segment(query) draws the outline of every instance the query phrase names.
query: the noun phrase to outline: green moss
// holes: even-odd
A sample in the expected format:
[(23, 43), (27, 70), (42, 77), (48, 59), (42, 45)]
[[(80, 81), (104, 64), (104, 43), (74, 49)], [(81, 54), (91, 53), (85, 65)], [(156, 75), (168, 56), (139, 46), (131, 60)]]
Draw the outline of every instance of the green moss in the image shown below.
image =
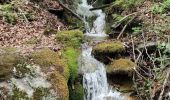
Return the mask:
[(117, 54), (124, 52), (122, 51), (126, 51), (125, 50), (123, 43), (122, 43), (118, 41), (105, 41), (107, 42), (102, 42), (93, 47), (92, 53), (96, 59), (97, 59), (105, 63), (107, 63), (108, 58), (106, 57), (112, 57), (110, 58), (115, 57), (117, 56), (115, 55), (119, 55)]
[(14, 47), (6, 47), (4, 48), (0, 48), (1, 49), (7, 53), (13, 53), (11, 54), (16, 53), (18, 52), (18, 49)]
[(116, 0), (114, 3), (114, 5), (116, 5), (120, 7), (125, 10), (129, 10), (139, 5), (144, 1), (142, 0)]
[(83, 32), (82, 32), (79, 30), (70, 30), (68, 31), (62, 31), (57, 33), (56, 38), (57, 41), (65, 45), (66, 46), (72, 47), (76, 48), (79, 47), (82, 41), (83, 36)]
[(69, 90), (70, 92), (69, 91), (70, 99), (71, 100), (83, 100), (84, 98), (84, 89), (82, 85), (83, 84), (77, 83), (74, 85), (74, 89), (73, 90), (70, 86)]
[(15, 74), (16, 77), (21, 78), (25, 76), (25, 74), (30, 73), (30, 69), (26, 67), (27, 65), (27, 63), (25, 62), (21, 62), (15, 66), (16, 71)]
[(14, 86), (12, 93), (13, 91), (13, 93), (11, 97), (11, 100), (30, 100), (27, 95), (28, 94), (20, 90)]
[(57, 94), (60, 98), (59, 100), (61, 99), (62, 100), (69, 100), (69, 92), (67, 84), (67, 81), (64, 76), (63, 78), (63, 75), (62, 75), (58, 72), (57, 71), (55, 72), (50, 74), (50, 76), (48, 78), (49, 82), (50, 80), (52, 84), (55, 88), (56, 86)]
[(130, 60), (128, 59), (120, 59), (116, 60), (110, 63), (112, 64), (108, 65), (107, 69), (107, 73), (110, 74), (125, 74), (126, 76), (126, 74), (130, 76), (132, 76), (133, 70), (134, 72), (134, 67), (136, 67), (136, 64)]
[(2, 48), (1, 50), (0, 48), (1, 53), (0, 54), (0, 70), (1, 68), (0, 75), (0, 79), (5, 80), (9, 79), (11, 76), (12, 71), (14, 66), (18, 64), (19, 63), (21, 63), (22, 59), (15, 51), (17, 49), (13, 48)]
[(73, 84), (75, 80), (78, 75), (78, 60), (77, 62), (80, 52), (79, 51), (73, 48), (68, 48), (62, 53), (64, 53), (64, 57), (68, 60), (67, 61), (69, 67), (70, 73), (70, 80), (72, 84)]
[(51, 67), (49, 66), (54, 66), (68, 81), (69, 75), (69, 69), (65, 60), (66, 59), (61, 58), (58, 53), (51, 50), (47, 48), (44, 49), (40, 50), (41, 51), (34, 52), (31, 56), (32, 60), (33, 58), (34, 63), (39, 65), (44, 69)]
[(95, 51), (99, 53), (103, 53), (107, 52), (108, 53), (117, 53), (121, 52), (125, 50), (123, 43), (118, 41), (105, 41), (107, 42), (103, 42), (98, 44), (93, 48), (93, 52), (95, 52)]
[[(50, 95), (51, 94), (50, 89), (47, 88), (36, 88), (33, 94), (33, 100), (44, 100), (46, 98), (47, 99), (46, 97), (50, 96), (50, 99), (54, 99), (58, 97), (55, 97), (53, 95)], [(48, 99), (49, 99), (49, 98)]]

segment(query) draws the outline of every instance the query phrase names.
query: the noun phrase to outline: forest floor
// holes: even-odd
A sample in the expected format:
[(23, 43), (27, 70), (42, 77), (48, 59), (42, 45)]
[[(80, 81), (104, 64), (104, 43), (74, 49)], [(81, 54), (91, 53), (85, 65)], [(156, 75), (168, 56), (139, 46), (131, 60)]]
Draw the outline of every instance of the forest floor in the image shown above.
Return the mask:
[[(46, 9), (51, 8), (58, 10), (62, 9), (56, 1), (48, 0), (46, 0), (42, 2), (36, 3), (38, 2), (31, 2), (27, 0), (15, 0), (8, 4), (0, 5), (0, 13), (2, 14), (0, 17), (0, 46), (5, 47), (16, 47), (22, 50), (21, 52), (25, 53), (30, 52), (35, 50), (33, 49), (39, 48), (48, 47), (52, 49), (59, 49), (60, 45), (55, 41), (55, 37), (54, 33), (65, 28), (67, 27), (62, 23), (62, 22), (56, 15), (52, 14)], [(53, 31), (54, 34), (49, 33)], [(56, 29), (57, 30), (52, 30), (54, 29)]]

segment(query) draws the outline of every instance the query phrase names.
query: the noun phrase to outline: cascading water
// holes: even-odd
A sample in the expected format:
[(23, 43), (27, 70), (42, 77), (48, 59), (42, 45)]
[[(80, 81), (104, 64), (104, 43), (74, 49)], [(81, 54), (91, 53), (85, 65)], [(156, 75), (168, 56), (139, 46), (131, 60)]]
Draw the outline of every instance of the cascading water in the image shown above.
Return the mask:
[[(82, 50), (80, 70), (84, 75), (83, 76), (83, 86), (85, 90), (84, 100), (126, 100), (124, 96), (121, 96), (121, 93), (120, 93), (116, 91), (112, 91), (111, 86), (110, 88), (107, 82), (106, 72), (104, 64), (101, 63), (91, 56), (92, 46), (88, 45), (88, 42), (82, 45)], [(77, 13), (83, 16), (85, 25), (86, 27), (86, 36), (90, 36), (94, 38), (99, 37), (105, 37), (107, 36), (104, 31), (105, 23), (105, 14), (100, 10), (91, 11), (88, 9), (94, 8), (90, 5), (88, 5), (87, 0), (82, 0), (82, 2), (78, 7)], [(93, 27), (91, 28), (87, 19), (92, 16), (97, 16), (96, 20), (93, 23)]]

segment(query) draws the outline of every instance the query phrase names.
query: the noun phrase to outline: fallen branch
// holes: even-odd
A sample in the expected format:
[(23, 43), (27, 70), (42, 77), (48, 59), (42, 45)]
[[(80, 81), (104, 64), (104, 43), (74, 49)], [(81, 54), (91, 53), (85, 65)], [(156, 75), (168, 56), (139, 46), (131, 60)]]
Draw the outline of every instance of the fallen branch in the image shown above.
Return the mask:
[(23, 12), (19, 7), (18, 9), (24, 18), (27, 23), (29, 22), (27, 18)]
[(64, 5), (61, 1), (62, 0), (58, 0), (58, 2), (60, 5), (62, 7), (68, 11), (74, 15), (72, 16), (74, 16), (80, 20), (82, 20), (83, 22), (83, 20), (79, 15), (74, 12), (69, 8)]
[(114, 24), (110, 27), (114, 29), (118, 27), (118, 25), (119, 27), (121, 23), (129, 17), (133, 15), (138, 13), (139, 12), (135, 12), (133, 13), (132, 13), (128, 15), (127, 15), (120, 20), (115, 23), (117, 24)]
[(102, 6), (91, 8), (90, 11), (96, 10), (103, 9), (110, 6), (112, 4), (107, 4)]
[(136, 18), (137, 14), (132, 18), (132, 19), (128, 21), (121, 31), (117, 38), (118, 40), (124, 32), (128, 25), (129, 24)]

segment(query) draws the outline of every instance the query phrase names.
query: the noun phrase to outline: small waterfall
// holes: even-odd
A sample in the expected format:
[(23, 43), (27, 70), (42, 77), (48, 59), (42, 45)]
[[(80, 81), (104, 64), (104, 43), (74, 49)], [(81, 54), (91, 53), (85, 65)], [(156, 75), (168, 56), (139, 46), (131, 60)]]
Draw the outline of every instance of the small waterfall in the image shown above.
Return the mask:
[[(118, 91), (113, 91), (111, 87), (110, 88), (107, 82), (106, 72), (105, 65), (97, 60), (91, 56), (92, 46), (88, 45), (88, 42), (87, 42), (82, 45), (82, 51), (80, 64), (80, 72), (83, 73), (83, 86), (85, 90), (85, 93), (84, 100), (126, 100), (124, 96), (121, 96), (121, 93), (117, 92)], [(86, 29), (86, 34), (84, 35), (89, 36), (94, 38), (101, 37), (105, 37), (107, 36), (104, 31), (105, 23), (105, 13), (101, 12), (103, 11), (101, 10), (90, 11), (89, 9), (94, 8), (90, 5), (88, 5), (87, 0), (82, 0), (82, 3), (78, 5), (77, 13), (83, 16)], [(87, 19), (92, 16), (97, 16), (96, 20), (93, 23), (93, 27), (91, 28)]]
[[(86, 35), (91, 36), (97, 37), (102, 36), (100, 37), (107, 36), (104, 31), (105, 23), (105, 13), (101, 12), (103, 11), (101, 10), (90, 11), (91, 7), (92, 8), (94, 7), (90, 5), (88, 5), (87, 0), (82, 0), (82, 2), (83, 3), (79, 4), (77, 11), (77, 13), (83, 16), (83, 18), (85, 25), (86, 31)], [(95, 21), (93, 23), (93, 27), (91, 28), (88, 21), (87, 21), (89, 17), (93, 17), (91, 16), (95, 16), (97, 17)]]

